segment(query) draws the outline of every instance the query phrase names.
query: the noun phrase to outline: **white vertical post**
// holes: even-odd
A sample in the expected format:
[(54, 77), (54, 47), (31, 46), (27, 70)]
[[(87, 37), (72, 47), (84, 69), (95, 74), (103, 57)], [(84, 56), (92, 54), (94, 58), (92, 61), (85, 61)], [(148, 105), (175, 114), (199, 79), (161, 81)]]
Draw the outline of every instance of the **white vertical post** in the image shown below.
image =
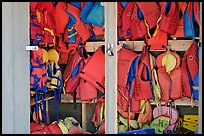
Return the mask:
[[(117, 134), (117, 2), (105, 2), (105, 133), (108, 134)], [(113, 45), (112, 52), (114, 54), (113, 56), (109, 56), (109, 54), (107, 54), (108, 46), (111, 47), (111, 45)]]
[(29, 86), (30, 82), (29, 77), (30, 77), (29, 68), (29, 53), (26, 49), (26, 47), (29, 43), (29, 2), (14, 2), (8, 3), (4, 2), (3, 5), (2, 16), (3, 14), (2, 23), (3, 32), (2, 35), (3, 42), (2, 47), (3, 47), (2, 62), (3, 69), (2, 92), (3, 96), (2, 118), (3, 124), (2, 122), (3, 133), (10, 134), (26, 134), (30, 133), (30, 97), (29, 92), (30, 88)]
[(200, 2), (200, 30), (199, 28), (200, 32), (199, 41), (201, 45), (200, 44), (199, 51), (199, 99), (198, 114), (199, 118), (198, 125), (198, 134), (202, 134), (202, 52), (203, 54), (202, 49), (202, 44), (203, 46), (202, 39), (202, 2)]

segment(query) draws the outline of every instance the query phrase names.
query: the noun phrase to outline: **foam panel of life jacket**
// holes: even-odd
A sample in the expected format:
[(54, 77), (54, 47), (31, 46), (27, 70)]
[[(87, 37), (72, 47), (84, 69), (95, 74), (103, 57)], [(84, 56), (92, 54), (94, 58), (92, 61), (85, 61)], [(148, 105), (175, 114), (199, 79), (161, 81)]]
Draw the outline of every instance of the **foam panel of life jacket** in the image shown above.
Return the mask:
[(50, 130), (51, 134), (62, 134), (62, 132), (59, 126), (58, 127), (58, 123), (59, 122), (55, 121), (49, 125), (48, 128)]
[(132, 35), (131, 39), (133, 40), (137, 40), (135, 39), (142, 38), (146, 33), (147, 35), (147, 30), (146, 26), (144, 22), (144, 20), (141, 20), (139, 19), (137, 13), (138, 15), (138, 8), (136, 4), (134, 4), (134, 7), (132, 15), (130, 22), (130, 25), (131, 37)]
[(103, 93), (104, 93), (104, 88), (99, 85), (104, 81), (105, 77), (105, 56), (100, 46), (91, 57), (87, 64), (86, 64), (82, 70), (79, 75), (82, 80), (85, 80), (81, 82), (80, 83), (80, 90), (81, 98), (82, 100), (87, 99), (82, 95), (84, 94), (91, 97), (97, 97), (97, 89)]
[(152, 118), (152, 108), (150, 103), (148, 102), (150, 101), (145, 101), (145, 111), (143, 114), (141, 110), (140, 113), (141, 114), (139, 114), (137, 122), (139, 123), (146, 122), (150, 122)]
[(171, 2), (169, 6), (170, 6), (170, 11), (167, 13), (164, 12), (161, 20), (160, 23), (159, 27), (161, 31), (165, 32), (171, 35), (174, 35), (176, 32), (177, 27), (179, 19), (179, 12), (178, 8), (176, 4), (176, 2)]
[(143, 14), (145, 19), (146, 19), (148, 24), (150, 28), (150, 29), (156, 26), (156, 23), (161, 13), (160, 14), (160, 10), (156, 2), (136, 2), (136, 3), (139, 7), (141, 10)]

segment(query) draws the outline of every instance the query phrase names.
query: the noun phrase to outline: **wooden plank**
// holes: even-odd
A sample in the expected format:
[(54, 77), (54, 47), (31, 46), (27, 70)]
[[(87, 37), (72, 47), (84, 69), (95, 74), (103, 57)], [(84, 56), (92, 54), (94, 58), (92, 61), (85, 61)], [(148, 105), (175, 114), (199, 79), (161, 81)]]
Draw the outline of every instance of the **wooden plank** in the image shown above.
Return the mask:
[[(183, 99), (179, 99), (174, 101), (175, 105), (180, 106), (194, 106), (198, 107), (198, 105), (197, 101), (193, 100), (192, 99), (192, 102), (190, 98), (181, 98)], [(150, 100), (151, 105), (156, 105), (156, 104), (154, 100)], [(164, 105), (165, 103), (166, 102), (161, 102), (161, 105)]]
[[(185, 51), (189, 48), (193, 41), (191, 40), (169, 40), (168, 43), (172, 51)], [(124, 43), (128, 46), (128, 48), (134, 51), (142, 51), (143, 46), (145, 46), (145, 45), (144, 41), (132, 41), (126, 40), (128, 41), (119, 41), (119, 45), (117, 46), (118, 50), (121, 48)], [(88, 52), (93, 52), (99, 48), (97, 47), (101, 47), (100, 46), (105, 44), (105, 42), (86, 42), (86, 43), (85, 47)], [(149, 50), (152, 51), (165, 51), (163, 50)]]

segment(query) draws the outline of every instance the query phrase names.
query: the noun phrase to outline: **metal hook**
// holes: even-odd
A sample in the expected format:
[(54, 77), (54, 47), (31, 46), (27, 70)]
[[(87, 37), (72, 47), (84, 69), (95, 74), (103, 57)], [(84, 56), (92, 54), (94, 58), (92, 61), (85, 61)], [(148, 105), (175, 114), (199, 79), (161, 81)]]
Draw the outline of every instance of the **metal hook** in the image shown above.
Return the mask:
[(113, 49), (113, 44), (108, 44), (107, 54), (110, 56), (114, 56)]

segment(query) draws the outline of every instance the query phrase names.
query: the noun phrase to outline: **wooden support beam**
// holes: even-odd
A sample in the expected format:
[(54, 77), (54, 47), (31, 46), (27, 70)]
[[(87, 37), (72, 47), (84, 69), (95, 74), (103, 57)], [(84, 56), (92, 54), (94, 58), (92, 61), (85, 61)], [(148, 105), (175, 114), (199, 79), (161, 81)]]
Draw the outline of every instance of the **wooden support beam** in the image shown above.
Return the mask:
[[(117, 2), (105, 2), (105, 134), (117, 134), (117, 16)], [(109, 55), (108, 53), (108, 49), (111, 53), (112, 52), (113, 55)]]

